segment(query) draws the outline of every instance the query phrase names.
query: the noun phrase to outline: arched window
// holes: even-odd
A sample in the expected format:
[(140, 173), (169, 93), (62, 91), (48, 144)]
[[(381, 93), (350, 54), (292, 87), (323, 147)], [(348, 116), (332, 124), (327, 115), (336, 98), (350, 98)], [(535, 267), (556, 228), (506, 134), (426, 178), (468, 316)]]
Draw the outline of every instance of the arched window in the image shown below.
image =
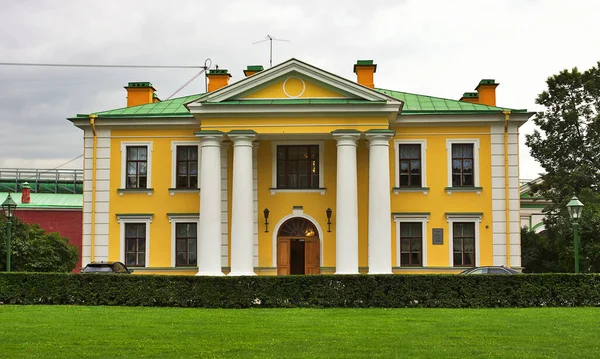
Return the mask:
[(314, 225), (309, 221), (303, 218), (297, 217), (296, 218), (292, 218), (287, 221), (280, 227), (279, 231), (278, 236), (299, 237), (307, 237), (318, 236), (318, 233)]

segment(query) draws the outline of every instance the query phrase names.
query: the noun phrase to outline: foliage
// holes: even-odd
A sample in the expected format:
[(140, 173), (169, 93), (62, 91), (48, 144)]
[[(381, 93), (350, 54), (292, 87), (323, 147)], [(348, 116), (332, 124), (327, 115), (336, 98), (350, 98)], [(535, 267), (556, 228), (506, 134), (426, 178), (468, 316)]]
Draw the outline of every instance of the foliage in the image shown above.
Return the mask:
[(535, 124), (540, 128), (527, 137), (527, 144), (530, 148), (532, 156), (541, 164), (545, 171), (541, 176), (542, 182), (532, 186), (533, 193), (553, 202), (546, 209), (547, 248), (555, 251), (551, 257), (558, 256), (555, 271), (573, 271), (573, 225), (565, 206), (572, 196), (576, 195), (585, 205), (582, 219), (580, 221), (580, 267), (583, 272), (600, 272), (600, 102), (600, 61), (596, 66), (582, 73), (577, 68), (566, 70), (548, 78), (547, 83), (548, 88), (538, 96), (536, 103), (546, 107), (534, 117)]
[(56, 306), (37, 305), (33, 306), (3, 306), (1, 312), (2, 358), (136, 358), (140, 357), (161, 358), (215, 358), (422, 358), (597, 358), (599, 350), (597, 330), (600, 308), (454, 309), (295, 309), (217, 310), (178, 308), (100, 307)]
[(561, 253), (561, 249), (556, 247), (556, 243), (550, 240), (546, 235), (542, 235), (529, 230), (526, 226), (521, 231), (521, 255), (523, 271), (527, 273), (538, 273), (561, 272), (563, 271), (559, 261), (559, 253)]
[(579, 306), (600, 306), (600, 275), (545, 274), (541, 275), (422, 275), (346, 275), (342, 276), (324, 275), (314, 276), (218, 277), (89, 274), (0, 273), (0, 304), (58, 304), (227, 308), (332, 307), (360, 308), (373, 307), (395, 308), (400, 307), (461, 308), (494, 307)]
[[(11, 251), (11, 271), (28, 272), (70, 272), (75, 268), (78, 258), (78, 251), (77, 247), (69, 244), (67, 239), (62, 237), (57, 233), (47, 233), (36, 224), (31, 225), (20, 221), (17, 217), (13, 217), (12, 222)], [(0, 215), (0, 268), (5, 271), (6, 265), (6, 242), (7, 238), (6, 227), (7, 223), (6, 218)]]

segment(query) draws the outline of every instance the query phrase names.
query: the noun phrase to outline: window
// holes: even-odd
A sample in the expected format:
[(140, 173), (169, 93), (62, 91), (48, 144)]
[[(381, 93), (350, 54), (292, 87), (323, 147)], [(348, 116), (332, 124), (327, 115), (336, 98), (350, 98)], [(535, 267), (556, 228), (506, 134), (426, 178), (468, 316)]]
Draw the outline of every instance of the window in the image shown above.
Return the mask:
[(475, 187), (474, 178), (474, 144), (452, 144), (452, 187)]
[(176, 223), (176, 266), (197, 266), (197, 223)]
[(279, 145), (277, 148), (277, 189), (319, 189), (320, 181), (319, 145)]
[(127, 171), (127, 175), (126, 188), (147, 188), (147, 154), (148, 150), (146, 146), (127, 146), (127, 161), (126, 165)]
[(121, 186), (119, 190), (122, 196), (121, 192), (135, 192), (138, 190), (148, 190), (149, 196), (152, 191), (151, 185), (152, 151), (152, 142), (121, 142)]
[(427, 238), (428, 228), (427, 224), (430, 216), (430, 212), (396, 212), (392, 214), (396, 227), (396, 235), (395, 240), (396, 248), (395, 252), (396, 258), (395, 263), (395, 267), (428, 267), (427, 255), (428, 251)]
[(467, 267), (476, 265), (475, 256), (476, 256), (475, 249), (475, 223), (471, 222), (452, 222), (453, 230), (453, 260), (454, 266), (463, 266)]
[(476, 192), (480, 196), (481, 190), (479, 176), (479, 161), (480, 139), (476, 138), (470, 139), (446, 139), (447, 165), (447, 185), (446, 190), (449, 195), (454, 191), (459, 192)]
[(146, 223), (125, 223), (125, 264), (128, 266), (140, 266), (142, 267), (146, 265)]
[(421, 178), (421, 144), (399, 144), (400, 161), (399, 164), (399, 187), (422, 187)]
[(176, 188), (198, 188), (198, 146), (176, 146)]
[(402, 267), (411, 266), (422, 266), (422, 223), (418, 222), (406, 222), (400, 224), (400, 251), (401, 255), (400, 262)]

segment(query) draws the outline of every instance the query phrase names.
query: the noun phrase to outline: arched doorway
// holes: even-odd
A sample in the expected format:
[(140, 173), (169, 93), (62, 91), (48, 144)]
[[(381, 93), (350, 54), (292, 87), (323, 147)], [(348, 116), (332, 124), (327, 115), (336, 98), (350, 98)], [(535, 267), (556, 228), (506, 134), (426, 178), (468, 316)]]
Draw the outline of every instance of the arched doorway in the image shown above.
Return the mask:
[(299, 217), (295, 217), (288, 220), (281, 225), (278, 232), (277, 243), (277, 275), (285, 275), (320, 274), (320, 241), (317, 230), (313, 224), (307, 219)]

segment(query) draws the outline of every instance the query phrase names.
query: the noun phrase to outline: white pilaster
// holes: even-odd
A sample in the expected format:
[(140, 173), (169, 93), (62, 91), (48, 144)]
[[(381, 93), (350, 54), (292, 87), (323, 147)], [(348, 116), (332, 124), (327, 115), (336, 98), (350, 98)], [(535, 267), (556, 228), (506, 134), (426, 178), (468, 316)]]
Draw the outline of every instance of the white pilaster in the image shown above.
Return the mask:
[(231, 276), (256, 275), (253, 268), (254, 230), (253, 189), (253, 141), (256, 135), (251, 131), (241, 131), (234, 134), (230, 133), (229, 136), (232, 140), (234, 149), (233, 164), (232, 205), (231, 240)]
[(368, 256), (369, 274), (392, 274), (391, 231), (390, 177), (389, 162), (389, 141), (393, 136), (393, 130), (383, 132), (371, 132), (367, 131), (367, 139), (369, 142), (369, 178), (368, 217)]
[(358, 274), (358, 217), (357, 172), (357, 141), (360, 137), (360, 133), (354, 133), (334, 132), (333, 136), (337, 141), (337, 179), (336, 202), (336, 274)]
[(195, 275), (208, 276), (222, 276), (221, 264), (221, 172), (218, 170), (221, 166), (221, 144), (223, 140), (223, 134), (199, 134), (201, 151), (200, 187), (201, 189), (200, 204), (198, 252), (198, 273)]

